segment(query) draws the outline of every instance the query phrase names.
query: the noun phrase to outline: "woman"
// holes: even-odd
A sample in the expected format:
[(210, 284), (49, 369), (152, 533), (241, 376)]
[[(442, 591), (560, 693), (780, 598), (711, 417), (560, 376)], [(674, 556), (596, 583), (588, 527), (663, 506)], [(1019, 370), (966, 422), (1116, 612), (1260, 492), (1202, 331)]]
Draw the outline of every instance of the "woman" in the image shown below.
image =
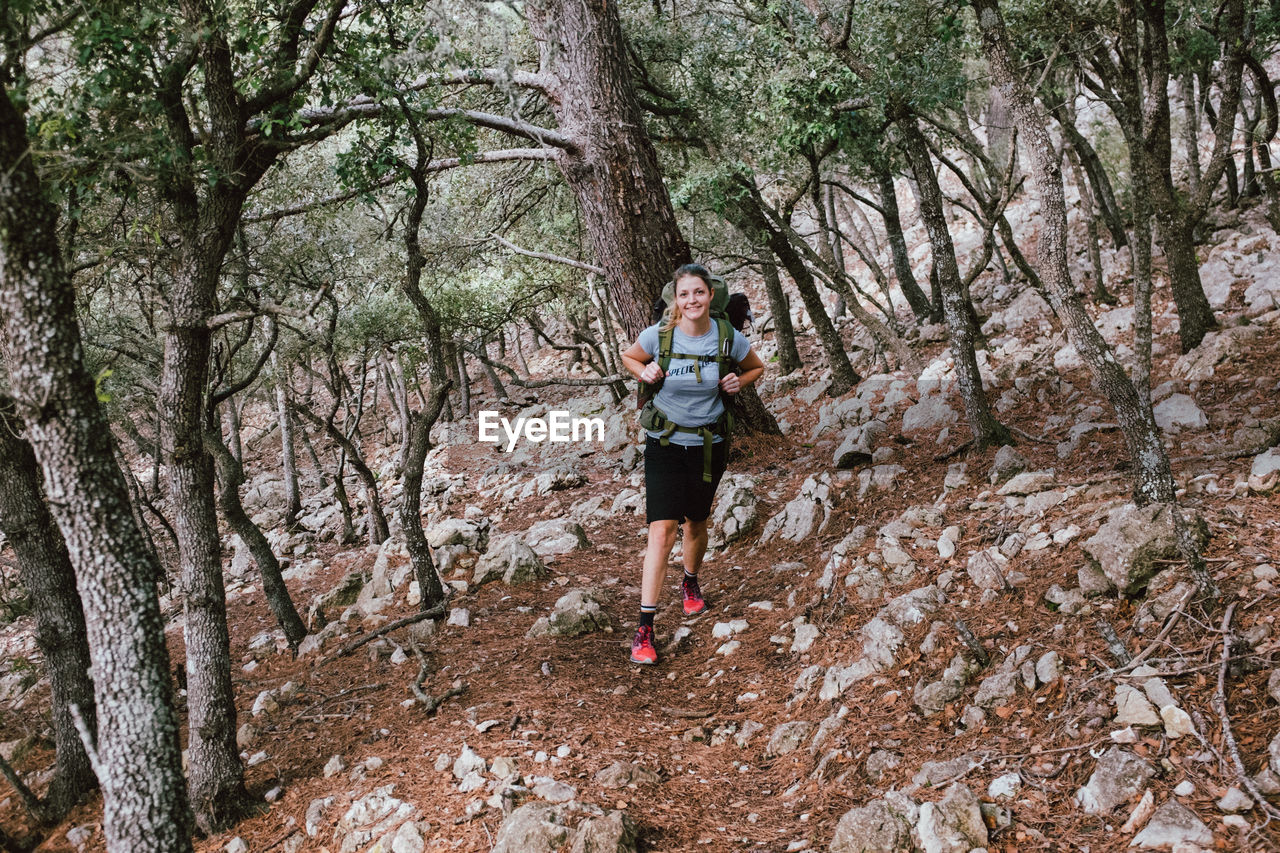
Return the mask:
[[(641, 421), (646, 425), (645, 469), (648, 540), (642, 575), (640, 621), (631, 649), (632, 663), (656, 664), (653, 623), (678, 527), (683, 523), (683, 611), (690, 616), (706, 610), (697, 578), (707, 546), (709, 514), (714, 493), (725, 468), (724, 395), (732, 396), (761, 376), (765, 367), (744, 336), (726, 325), (733, 338), (727, 356), (739, 365), (739, 374), (720, 370), (719, 350), (722, 333), (710, 314), (713, 292), (710, 273), (698, 264), (686, 264), (674, 273), (672, 302), (662, 322), (644, 330), (634, 344), (621, 355), (625, 366), (641, 383), (661, 384)], [(671, 329), (670, 360), (665, 375), (657, 359), (662, 330)]]

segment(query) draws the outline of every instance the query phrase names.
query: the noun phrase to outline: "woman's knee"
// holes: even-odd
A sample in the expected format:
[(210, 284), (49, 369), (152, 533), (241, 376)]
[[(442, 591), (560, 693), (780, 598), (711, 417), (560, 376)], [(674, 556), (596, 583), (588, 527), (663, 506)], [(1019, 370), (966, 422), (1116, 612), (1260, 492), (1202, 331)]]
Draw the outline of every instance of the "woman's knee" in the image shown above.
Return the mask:
[(674, 546), (679, 524), (678, 520), (670, 519), (665, 519), (649, 523), (649, 542), (663, 544), (669, 549)]

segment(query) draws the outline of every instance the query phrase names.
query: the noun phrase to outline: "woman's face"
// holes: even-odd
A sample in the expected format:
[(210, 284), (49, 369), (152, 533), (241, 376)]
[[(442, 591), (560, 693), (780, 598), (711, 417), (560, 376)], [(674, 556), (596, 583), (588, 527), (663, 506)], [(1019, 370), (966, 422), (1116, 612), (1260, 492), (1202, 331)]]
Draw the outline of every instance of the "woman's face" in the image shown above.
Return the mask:
[(675, 288), (675, 295), (676, 303), (680, 310), (682, 317), (697, 321), (708, 314), (710, 300), (710, 291), (706, 282), (698, 276), (686, 275), (677, 280)]

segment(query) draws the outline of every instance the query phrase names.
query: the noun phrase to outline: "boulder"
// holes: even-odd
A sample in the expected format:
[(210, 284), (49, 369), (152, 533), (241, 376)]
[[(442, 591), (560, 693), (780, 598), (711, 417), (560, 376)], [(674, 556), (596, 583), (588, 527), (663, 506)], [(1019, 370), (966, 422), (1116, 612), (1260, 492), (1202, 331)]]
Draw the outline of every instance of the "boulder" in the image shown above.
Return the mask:
[(1009, 586), (1005, 576), (1005, 568), (1008, 562), (1007, 558), (996, 548), (987, 548), (972, 555), (969, 559), (967, 567), (968, 576), (979, 589), (1004, 590)]
[(510, 585), (528, 582), (544, 577), (549, 573), (539, 556), (523, 540), (511, 534), (500, 538), (492, 543), (488, 551), (477, 563), (474, 575), (473, 582), (477, 586), (492, 580), (498, 579)]
[(531, 638), (542, 636), (556, 636), (571, 637), (611, 628), (610, 618), (601, 605), (602, 592), (594, 589), (573, 589), (558, 599), (550, 615), (539, 619), (529, 630), (527, 636)]
[(921, 805), (917, 830), (924, 853), (967, 853), (976, 848), (986, 848), (988, 835), (978, 799), (968, 787), (957, 782), (948, 789), (942, 800), (937, 803), (925, 803)]
[(864, 469), (859, 472), (859, 482), (858, 497), (860, 501), (876, 494), (894, 491), (897, 487), (897, 479), (899, 475), (903, 474), (907, 471), (903, 466), (895, 464), (879, 465), (869, 469)]
[(756, 527), (759, 518), (758, 505), (755, 489), (758, 481), (749, 475), (739, 474), (728, 474), (720, 482), (712, 518), (710, 537), (713, 546), (722, 547), (740, 539)]
[(1249, 487), (1253, 492), (1263, 493), (1275, 490), (1280, 483), (1280, 446), (1270, 448), (1253, 459), (1248, 480)]
[(1213, 377), (1217, 366), (1224, 363), (1239, 363), (1246, 358), (1253, 344), (1264, 331), (1260, 326), (1247, 325), (1207, 333), (1198, 347), (1178, 358), (1171, 371), (1173, 378), (1189, 382), (1204, 381)]
[(624, 812), (613, 810), (602, 816), (588, 818), (579, 825), (572, 844), (568, 853), (636, 853), (638, 837), (638, 827)]
[(1011, 446), (1003, 445), (997, 451), (989, 473), (989, 482), (993, 485), (998, 485), (1027, 469), (1030, 464), (1026, 458)]
[(833, 464), (838, 469), (848, 469), (870, 463), (876, 448), (876, 441), (887, 432), (889, 426), (880, 420), (872, 420), (851, 429), (847, 432), (842, 443), (834, 453)]
[(773, 757), (783, 755), (794, 751), (802, 745), (814, 727), (810, 721), (798, 720), (779, 724), (771, 735), (766, 748), (766, 756)]
[(761, 537), (761, 542), (772, 542), (776, 537), (797, 543), (821, 532), (826, 526), (830, 517), (832, 500), (830, 475), (824, 472), (807, 478), (802, 485), (798, 496), (787, 504), (782, 511), (768, 520)]
[(915, 849), (909, 819), (897, 811), (886, 800), (876, 799), (859, 808), (855, 808), (845, 813), (838, 822), (829, 849), (830, 853), (909, 853)]
[(481, 553), (487, 549), (489, 537), (489, 519), (470, 520), (450, 517), (434, 525), (425, 533), (428, 544), (433, 548), (439, 548), (447, 546), (465, 546), (467, 550)]
[(540, 557), (544, 558), (569, 552), (590, 546), (587, 537), (581, 525), (571, 520), (561, 518), (538, 521), (531, 525), (523, 537), (526, 544)]
[(1096, 767), (1085, 786), (1076, 791), (1075, 800), (1087, 814), (1106, 815), (1141, 792), (1156, 771), (1148, 762), (1129, 751), (1113, 745), (1098, 761)]
[(1196, 814), (1175, 799), (1171, 798), (1157, 808), (1141, 832), (1132, 840), (1131, 846), (1148, 849), (1163, 849), (1172, 850), (1179, 844), (1191, 844), (1203, 847), (1212, 847), (1214, 840), (1213, 833), (1199, 818)]
[(418, 810), (410, 804), (392, 796), (393, 784), (378, 788), (355, 801), (339, 821), (333, 837), (339, 842), (338, 849), (342, 853), (355, 853), (366, 848), (370, 843), (392, 831), (415, 814)]
[[(1117, 510), (1082, 547), (1091, 565), (1102, 573), (1109, 583), (1125, 595), (1131, 595), (1144, 587), (1156, 570), (1156, 561), (1177, 556), (1177, 545), (1171, 505), (1155, 503), (1141, 508), (1127, 505)], [(1207, 538), (1207, 529), (1203, 520), (1188, 514), (1187, 522), (1202, 545)]]
[(959, 415), (947, 402), (945, 398), (939, 395), (931, 395), (925, 397), (904, 412), (902, 428), (903, 433), (936, 429), (959, 421)]
[(1174, 394), (1154, 405), (1153, 412), (1157, 423), (1161, 429), (1170, 432), (1203, 429), (1208, 426), (1208, 418), (1191, 397), (1185, 394)]
[(559, 809), (548, 803), (532, 802), (521, 806), (510, 813), (498, 829), (492, 853), (555, 853), (570, 837), (572, 830), (564, 824)]
[(947, 704), (961, 697), (969, 681), (981, 668), (961, 654), (957, 652), (938, 680), (927, 684), (922, 679), (918, 682), (914, 691), (914, 702), (925, 716), (930, 716), (941, 712)]

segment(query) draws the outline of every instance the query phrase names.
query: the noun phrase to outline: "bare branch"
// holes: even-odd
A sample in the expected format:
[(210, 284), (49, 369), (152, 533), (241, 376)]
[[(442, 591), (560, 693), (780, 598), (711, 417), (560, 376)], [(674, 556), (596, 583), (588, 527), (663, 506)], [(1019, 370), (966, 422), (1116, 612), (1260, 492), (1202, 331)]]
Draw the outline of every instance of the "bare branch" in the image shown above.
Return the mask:
[(519, 255), (566, 265), (591, 273), (603, 276), (605, 272), (603, 268), (570, 258), (549, 253), (537, 252), (520, 247), (512, 243), (495, 233), (491, 235), (500, 245)]

